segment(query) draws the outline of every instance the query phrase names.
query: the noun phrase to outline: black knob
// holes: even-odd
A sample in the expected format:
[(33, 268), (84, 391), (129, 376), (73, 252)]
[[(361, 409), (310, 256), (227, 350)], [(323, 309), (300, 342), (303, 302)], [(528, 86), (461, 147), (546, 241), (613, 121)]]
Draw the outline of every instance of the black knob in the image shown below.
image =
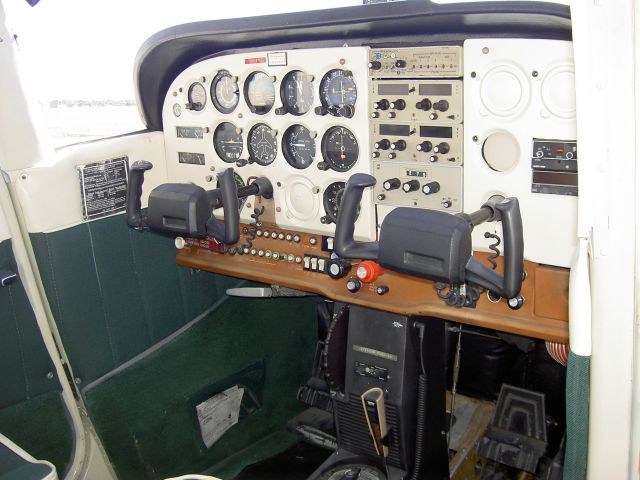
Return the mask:
[(360, 280), (356, 278), (350, 278), (347, 283), (347, 289), (352, 293), (354, 293), (358, 291), (362, 286), (362, 284)]
[(379, 295), (383, 295), (389, 292), (389, 287), (385, 285), (381, 285), (376, 288), (376, 293)]
[(353, 116), (354, 112), (354, 108), (350, 105), (344, 105), (338, 109), (338, 115), (341, 117), (347, 118), (351, 118)]
[(380, 201), (384, 201), (386, 199), (386, 195), (383, 193), (381, 193), (377, 195), (377, 200)]
[(406, 142), (403, 140), (397, 140), (397, 141), (390, 144), (390, 148), (393, 150), (400, 151), (404, 151), (406, 148)]
[(429, 115), (429, 119), (431, 120), (435, 120), (439, 117), (438, 116), (435, 112), (433, 112)]
[(429, 141), (424, 141), (422, 142), (416, 146), (416, 150), (419, 151), (427, 153), (427, 152), (431, 151), (433, 147), (431, 142)]
[(325, 171), (329, 169), (330, 167), (330, 165), (325, 162), (320, 162), (317, 164), (317, 168), (322, 171)]
[(518, 295), (518, 296), (508, 299), (508, 305), (510, 309), (516, 310), (520, 309), (523, 305), (525, 301), (525, 299), (522, 295)]
[(399, 99), (395, 101), (390, 103), (390, 108), (398, 110), (404, 110), (406, 106), (405, 100)]
[(426, 111), (431, 109), (432, 105), (431, 101), (427, 98), (424, 99), (416, 103), (416, 107), (417, 109)]
[(449, 144), (445, 142), (442, 142), (434, 147), (433, 149), (434, 153), (443, 154), (445, 154), (449, 152)]
[(396, 178), (392, 178), (392, 179), (385, 180), (383, 183), (383, 188), (387, 191), (398, 189), (401, 185), (401, 183), (400, 179)]
[(426, 184), (422, 186), (422, 192), (426, 195), (428, 195), (436, 193), (440, 190), (440, 185), (437, 181), (433, 181)]
[(395, 61), (395, 67), (398, 68), (405, 68), (406, 66), (406, 61), (404, 60), (399, 59)]
[(381, 62), (377, 61), (371, 61), (370, 63), (369, 61), (368, 67), (373, 70), (379, 70), (382, 66)]
[(390, 145), (391, 145), (389, 140), (387, 139), (383, 139), (374, 143), (374, 148), (378, 149), (385, 150), (389, 149)]
[(396, 117), (396, 113), (394, 112), (388, 112), (387, 114), (387, 118), (392, 119)]
[(441, 100), (439, 101), (434, 103), (433, 106), (434, 110), (445, 112), (449, 109), (449, 104), (447, 100)]
[(287, 109), (283, 107), (279, 107), (275, 109), (274, 113), (277, 115), (284, 115), (287, 113)]
[(328, 113), (328, 109), (326, 107), (322, 106), (319, 106), (314, 109), (316, 115), (324, 116)]
[(376, 151), (373, 151), (372, 154), (372, 158), (374, 158), (374, 159), (379, 157), (380, 155), (380, 153)]
[(379, 112), (372, 112), (371, 114), (371, 118), (375, 118), (373, 119), (379, 118), (380, 115)]
[(395, 152), (391, 152), (388, 154), (388, 158), (391, 159), (395, 159), (397, 155)]
[(419, 181), (414, 179), (404, 183), (402, 187), (404, 192), (408, 193), (414, 191), (418, 190), (420, 188), (420, 184)]
[(452, 206), (452, 202), (449, 200), (445, 200), (441, 202), (442, 207), (445, 208), (450, 208)]
[(429, 159), (431, 163), (434, 163), (438, 161), (438, 156), (436, 155), (431, 155)]
[(377, 110), (387, 110), (389, 107), (389, 101), (386, 99), (382, 99), (373, 103), (373, 108)]
[(329, 276), (334, 279), (338, 279), (344, 277), (348, 273), (352, 266), (350, 263), (340, 259), (334, 258), (327, 261), (326, 270)]

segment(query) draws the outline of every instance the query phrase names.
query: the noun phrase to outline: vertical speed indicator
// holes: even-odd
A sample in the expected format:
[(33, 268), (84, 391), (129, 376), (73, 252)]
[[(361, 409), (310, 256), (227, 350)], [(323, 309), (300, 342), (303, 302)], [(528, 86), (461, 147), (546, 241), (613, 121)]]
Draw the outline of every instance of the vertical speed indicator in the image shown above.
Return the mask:
[(345, 172), (351, 169), (356, 163), (358, 159), (359, 149), (357, 140), (355, 136), (349, 129), (339, 126), (331, 128), (324, 134), (321, 145), (322, 154), (324, 160), (330, 168), (338, 172)]

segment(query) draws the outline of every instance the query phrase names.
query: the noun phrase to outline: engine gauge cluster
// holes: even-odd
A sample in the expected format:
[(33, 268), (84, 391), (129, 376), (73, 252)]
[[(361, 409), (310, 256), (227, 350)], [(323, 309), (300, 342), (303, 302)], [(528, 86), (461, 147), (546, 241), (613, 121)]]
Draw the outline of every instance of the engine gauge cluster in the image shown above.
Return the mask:
[[(163, 112), (169, 176), (172, 181), (191, 182), (210, 190), (218, 173), (231, 166), (237, 175), (236, 181), (249, 183), (253, 177), (267, 176), (274, 186), (275, 217), (278, 225), (312, 233), (332, 234), (345, 183), (353, 173), (371, 173), (368, 100), (368, 50), (364, 47), (289, 50), (285, 52), (261, 52), (233, 54), (206, 59), (189, 67), (175, 79), (168, 93)], [(363, 207), (355, 232), (356, 238), (367, 241), (375, 238), (375, 206)], [(172, 162), (172, 158), (193, 153), (205, 159), (201, 165)], [(250, 200), (241, 208), (241, 221), (251, 222)], [(190, 132), (196, 128), (202, 135), (178, 135), (174, 132)]]

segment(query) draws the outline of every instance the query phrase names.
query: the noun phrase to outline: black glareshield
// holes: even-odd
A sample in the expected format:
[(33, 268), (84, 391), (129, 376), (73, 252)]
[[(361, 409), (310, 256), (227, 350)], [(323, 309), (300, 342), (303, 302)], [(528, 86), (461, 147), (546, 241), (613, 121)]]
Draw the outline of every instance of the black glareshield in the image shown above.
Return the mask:
[(147, 218), (141, 214), (141, 202), (142, 190), (144, 179), (144, 172), (153, 168), (153, 165), (147, 161), (136, 161), (131, 166), (129, 172), (129, 180), (126, 195), (126, 210), (127, 224), (132, 228), (147, 228)]
[(358, 173), (351, 176), (346, 184), (336, 223), (334, 243), (334, 250), (337, 255), (343, 258), (349, 258), (377, 260), (378, 256), (378, 242), (367, 242), (359, 243), (355, 242), (354, 237), (355, 224), (359, 205), (362, 199), (364, 189), (375, 185), (376, 181), (372, 175)]

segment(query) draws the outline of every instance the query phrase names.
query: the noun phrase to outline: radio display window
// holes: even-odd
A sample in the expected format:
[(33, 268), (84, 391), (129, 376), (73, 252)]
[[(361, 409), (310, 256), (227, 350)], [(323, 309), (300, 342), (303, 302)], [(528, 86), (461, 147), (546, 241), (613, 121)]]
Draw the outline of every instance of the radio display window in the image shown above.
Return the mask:
[(410, 125), (401, 125), (381, 124), (380, 127), (380, 135), (401, 136), (409, 136), (411, 133), (411, 129)]
[(452, 96), (452, 84), (446, 83), (430, 83), (426, 84), (419, 84), (419, 95), (425, 95), (448, 96)]
[(452, 127), (428, 126), (420, 126), (420, 137), (443, 138), (453, 138), (453, 131)]
[(383, 83), (378, 85), (378, 95), (409, 95), (409, 85), (405, 83), (406, 84), (387, 84)]

